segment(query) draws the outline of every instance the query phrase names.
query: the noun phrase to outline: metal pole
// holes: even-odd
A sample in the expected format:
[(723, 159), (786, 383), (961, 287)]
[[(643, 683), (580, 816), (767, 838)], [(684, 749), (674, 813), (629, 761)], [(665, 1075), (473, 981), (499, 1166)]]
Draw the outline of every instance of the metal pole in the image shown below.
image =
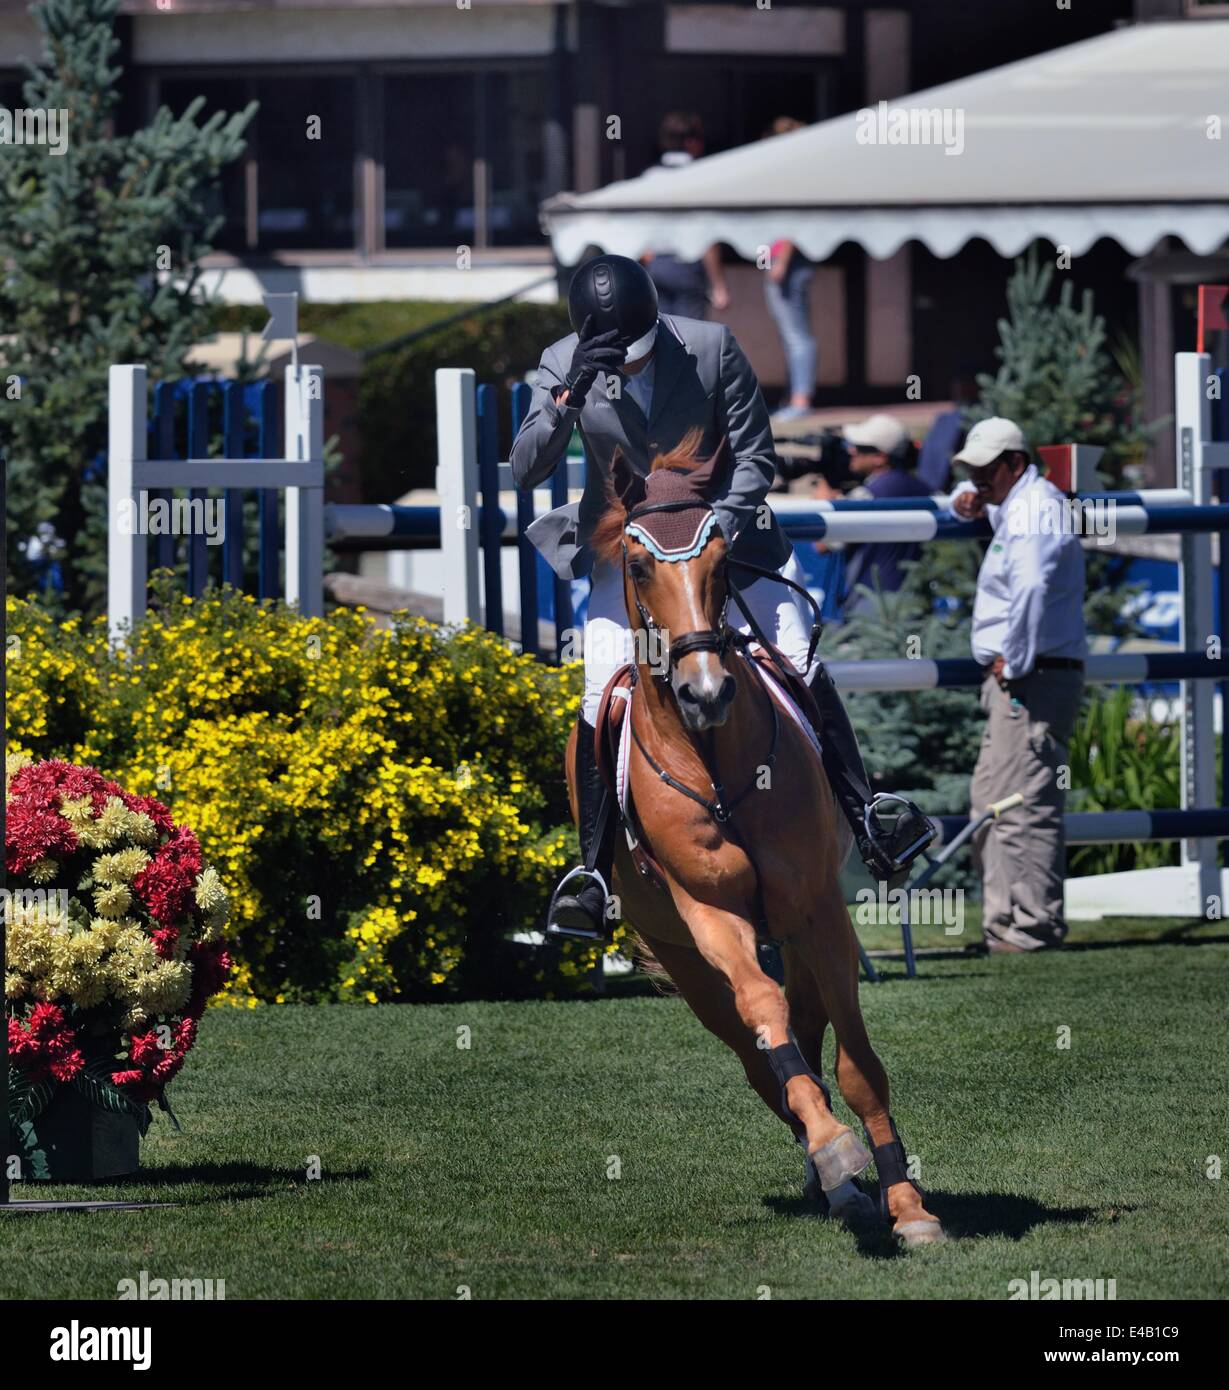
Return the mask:
[[(1190, 492), (1195, 507), (1211, 505), (1211, 471), (1204, 456), (1204, 446), (1211, 441), (1210, 356), (1205, 353), (1177, 353), (1175, 360), (1175, 431), (1179, 486)], [(1216, 804), (1216, 773), (1213, 724), (1214, 690), (1210, 681), (1184, 680), (1181, 684), (1181, 805), (1184, 811)], [(1183, 534), (1180, 541), (1181, 647), (1184, 651), (1204, 649), (1213, 635), (1211, 542), (1210, 535)], [(1181, 842), (1181, 861), (1185, 869), (1186, 908), (1194, 916), (1205, 916), (1210, 899), (1219, 892), (1218, 852), (1215, 840), (1192, 837)]]
[(112, 365), (109, 370), (108, 469), (108, 629), (113, 643), (141, 617), (145, 609), (147, 581), (146, 541), (137, 512), (139, 501), (133, 486), (134, 464), (147, 460), (146, 369), (143, 365)]
[(440, 546), (443, 565), (443, 617), (445, 623), (480, 622), (477, 517), (478, 468), (474, 370), (467, 368), (442, 368), (435, 372), (438, 455), (436, 486), (440, 501)]
[[(288, 604), (297, 602), (301, 615), (308, 617), (323, 617), (323, 569), (324, 555), (323, 486), (317, 487), (288, 487), (285, 491), (285, 593)], [(300, 461), (323, 459), (324, 376), (322, 367), (313, 365), (291, 365), (286, 368), (285, 385), (284, 458)]]

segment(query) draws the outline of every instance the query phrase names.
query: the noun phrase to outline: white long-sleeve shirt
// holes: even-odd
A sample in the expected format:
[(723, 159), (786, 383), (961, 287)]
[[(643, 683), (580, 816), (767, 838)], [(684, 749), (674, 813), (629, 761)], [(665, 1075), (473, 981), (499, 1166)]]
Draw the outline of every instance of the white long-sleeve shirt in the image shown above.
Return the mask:
[[(1030, 464), (1000, 506), (988, 505), (985, 513), (995, 533), (979, 572), (972, 622), (971, 644), (974, 657), (985, 666), (1001, 654), (1004, 658), (1003, 676), (1010, 681), (1030, 674), (1039, 656), (1084, 659), (1087, 649), (1084, 619), (1085, 567), (1082, 546), (1068, 523), (1063, 495)], [(972, 483), (955, 490), (968, 491)]]

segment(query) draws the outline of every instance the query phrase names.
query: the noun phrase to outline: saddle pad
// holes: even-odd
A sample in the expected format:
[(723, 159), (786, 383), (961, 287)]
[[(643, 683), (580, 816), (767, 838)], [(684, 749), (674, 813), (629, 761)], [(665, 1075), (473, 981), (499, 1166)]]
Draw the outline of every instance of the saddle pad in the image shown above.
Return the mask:
[(755, 647), (752, 652), (761, 675), (767, 677), (764, 682), (770, 694), (804, 734), (817, 755), (822, 759), (822, 748), (812, 723), (787, 688), (779, 671), (762, 649)]

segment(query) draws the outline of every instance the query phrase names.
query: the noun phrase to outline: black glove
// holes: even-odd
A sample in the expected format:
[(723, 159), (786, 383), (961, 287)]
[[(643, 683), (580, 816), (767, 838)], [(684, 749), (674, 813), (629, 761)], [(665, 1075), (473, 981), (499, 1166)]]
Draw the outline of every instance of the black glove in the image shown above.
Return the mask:
[(578, 336), (578, 341), (565, 382), (569, 394), (567, 405), (580, 408), (599, 371), (608, 372), (616, 371), (624, 364), (626, 344), (622, 344), (620, 330), (614, 329), (594, 335), (592, 331), (593, 322), (591, 314), (586, 319)]

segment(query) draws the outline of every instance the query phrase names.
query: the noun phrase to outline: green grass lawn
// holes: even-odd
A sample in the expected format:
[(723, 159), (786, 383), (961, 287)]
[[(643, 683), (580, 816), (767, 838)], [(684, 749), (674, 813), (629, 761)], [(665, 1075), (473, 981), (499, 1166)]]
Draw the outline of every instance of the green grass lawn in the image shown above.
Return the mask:
[[(8, 1216), (0, 1220), (0, 1297), (114, 1298), (120, 1278), (224, 1278), (227, 1298), (360, 1297), (454, 1298), (462, 1285), (476, 1298), (755, 1298), (766, 1285), (774, 1298), (1006, 1298), (1011, 1278), (1115, 1278), (1118, 1297), (1219, 1298), (1229, 1293), (1229, 1180), (1205, 1176), (1208, 1155), (1229, 1156), (1225, 990), (1229, 935), (1216, 922), (1174, 932), (1171, 926), (1075, 928), (1076, 949), (1038, 957), (924, 957), (918, 982), (903, 981), (899, 961), (883, 961), (885, 983), (862, 989), (870, 1030), (893, 1079), (897, 1120), (953, 1242), (901, 1255), (881, 1235), (859, 1236), (815, 1216), (800, 1198), (801, 1154), (746, 1086), (734, 1057), (701, 1029), (680, 1000), (637, 993), (625, 983), (597, 1002), (214, 1011), (172, 1098), (186, 1132), (155, 1120), (138, 1179), (91, 1190), (18, 1187), (15, 1196), (121, 1196), (178, 1203), (156, 1211)], [(890, 929), (871, 928), (867, 944), (890, 945)], [(303, 1176), (313, 1154), (324, 1167), (318, 1182)], [(1070, 1028), (1070, 1050), (1057, 1047), (1060, 1027)], [(460, 1028), (472, 1030), (469, 1049), (456, 1046)]]

